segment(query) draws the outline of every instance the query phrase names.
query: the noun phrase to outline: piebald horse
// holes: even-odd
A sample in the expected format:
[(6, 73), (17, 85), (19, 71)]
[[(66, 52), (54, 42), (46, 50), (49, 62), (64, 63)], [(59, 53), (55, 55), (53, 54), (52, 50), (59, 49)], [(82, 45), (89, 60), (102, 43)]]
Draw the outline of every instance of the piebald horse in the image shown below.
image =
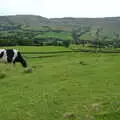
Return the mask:
[(0, 62), (7, 63), (15, 64), (17, 62), (21, 63), (21, 65), (25, 68), (27, 68), (27, 64), (23, 57), (19, 51), (15, 49), (0, 49)]

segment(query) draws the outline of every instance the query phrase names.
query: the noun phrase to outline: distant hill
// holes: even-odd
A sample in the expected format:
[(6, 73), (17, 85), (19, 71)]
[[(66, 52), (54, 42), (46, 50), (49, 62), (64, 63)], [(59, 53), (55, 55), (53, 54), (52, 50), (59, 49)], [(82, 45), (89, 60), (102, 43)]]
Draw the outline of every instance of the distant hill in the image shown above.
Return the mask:
[(49, 23), (49, 20), (46, 18), (40, 16), (28, 15), (16, 15), (14, 16), (0, 16), (0, 24), (20, 24), (24, 25), (37, 26), (41, 26), (45, 24)]
[(120, 32), (120, 17), (114, 17), (98, 18), (74, 18), (70, 17), (60, 18), (53, 18), (49, 19), (41, 16), (29, 15), (17, 15), (13, 16), (0, 16), (0, 24), (20, 24), (30, 26), (36, 27), (43, 26), (63, 26), (74, 27), (78, 27), (82, 25), (91, 26), (92, 26), (93, 30), (98, 27), (101, 27), (105, 29), (105, 31), (115, 31)]
[(90, 26), (94, 29), (93, 30), (97, 28), (97, 27), (101, 27), (107, 32), (111, 32), (115, 31), (116, 32), (120, 32), (120, 17), (114, 17), (98, 18), (69, 18), (65, 17), (67, 18), (57, 18), (49, 19), (57, 25), (70, 26), (76, 27), (84, 25), (85, 26)]

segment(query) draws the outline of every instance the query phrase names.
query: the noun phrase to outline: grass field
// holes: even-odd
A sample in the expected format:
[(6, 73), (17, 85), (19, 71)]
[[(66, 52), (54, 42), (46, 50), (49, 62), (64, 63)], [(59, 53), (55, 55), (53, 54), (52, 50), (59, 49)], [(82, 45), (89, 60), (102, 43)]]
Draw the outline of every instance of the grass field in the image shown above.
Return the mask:
[(70, 50), (72, 49), (63, 47), (59, 46), (61, 47), (57, 46), (58, 47), (51, 46), (47, 47), (49, 46), (38, 47), (40, 46), (31, 46), (33, 47), (25, 46), (11, 46), (7, 47), (1, 47), (1, 50), (3, 48), (7, 48), (11, 49), (14, 48), (22, 52), (50, 52), (54, 51), (52, 52), (59, 51), (72, 51)]
[[(60, 53), (55, 57), (38, 58), (40, 57), (26, 59), (30, 67), (32, 67), (33, 73), (24, 73), (24, 69), (18, 63), (14, 68), (8, 65), (0, 64), (1, 69), (0, 70), (0, 120), (119, 120), (120, 118), (120, 58), (120, 54), (110, 54), (80, 53), (76, 53), (72, 52), (70, 53)], [(41, 47), (18, 47), (19, 50), (27, 51), (50, 51), (63, 50), (63, 48), (53, 47), (47, 47), (49, 48)], [(41, 56), (37, 54), (32, 56)], [(28, 57), (33, 55), (27, 55)], [(67, 48), (64, 49), (68, 50)]]
[(37, 38), (57, 38), (65, 40), (72, 40), (72, 37), (70, 33), (62, 33), (50, 32), (46, 32), (48, 33), (44, 33), (43, 35), (38, 35)]

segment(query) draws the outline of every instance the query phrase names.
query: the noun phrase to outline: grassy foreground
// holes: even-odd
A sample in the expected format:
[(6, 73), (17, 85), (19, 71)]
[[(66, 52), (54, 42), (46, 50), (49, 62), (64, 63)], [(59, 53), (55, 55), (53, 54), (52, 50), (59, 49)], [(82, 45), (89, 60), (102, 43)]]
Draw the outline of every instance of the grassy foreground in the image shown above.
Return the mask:
[[(0, 70), (0, 120), (65, 120), (63, 119), (70, 120), (120, 120), (120, 54), (99, 54), (98, 55), (90, 53), (60, 53), (57, 57), (40, 58), (33, 58), (27, 59), (28, 63), (33, 69), (33, 73), (23, 73), (24, 69), (18, 63), (15, 68), (8, 65), (0, 64), (1, 69)], [(34, 50), (31, 46), (28, 50)], [(43, 48), (36, 49), (42, 51), (39, 49)]]

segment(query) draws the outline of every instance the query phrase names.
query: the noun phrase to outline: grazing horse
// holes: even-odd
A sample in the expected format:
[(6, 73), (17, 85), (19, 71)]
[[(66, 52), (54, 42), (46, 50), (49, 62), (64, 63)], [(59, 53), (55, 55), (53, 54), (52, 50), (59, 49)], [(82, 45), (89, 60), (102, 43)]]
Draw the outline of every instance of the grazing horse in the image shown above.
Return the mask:
[(20, 62), (25, 69), (27, 67), (27, 63), (26, 62), (22, 56), (20, 52), (15, 49), (0, 49), (0, 61), (4, 63), (10, 63), (15, 64), (16, 62)]

